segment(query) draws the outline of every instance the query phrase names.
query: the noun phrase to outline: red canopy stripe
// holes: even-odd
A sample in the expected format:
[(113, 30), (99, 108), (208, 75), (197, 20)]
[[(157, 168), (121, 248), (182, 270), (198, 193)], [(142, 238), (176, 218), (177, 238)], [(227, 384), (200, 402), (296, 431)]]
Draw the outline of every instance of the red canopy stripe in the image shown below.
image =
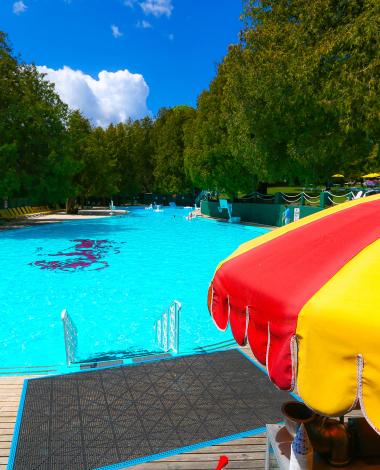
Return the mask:
[[(215, 321), (220, 328), (225, 329), (229, 320), (235, 338), (239, 344), (243, 344), (247, 337), (253, 352), (259, 361), (267, 366), (270, 377), (280, 388), (291, 389), (293, 375), (292, 371), (291, 340), (296, 331), (298, 314), (307, 301), (350, 260), (368, 245), (380, 238), (380, 200), (374, 200), (348, 208), (331, 216), (328, 215), (286, 233), (225, 262), (217, 271), (210, 287), (209, 308)], [(302, 253), (298, 250), (302, 239)], [(247, 310), (249, 317), (247, 322)]]

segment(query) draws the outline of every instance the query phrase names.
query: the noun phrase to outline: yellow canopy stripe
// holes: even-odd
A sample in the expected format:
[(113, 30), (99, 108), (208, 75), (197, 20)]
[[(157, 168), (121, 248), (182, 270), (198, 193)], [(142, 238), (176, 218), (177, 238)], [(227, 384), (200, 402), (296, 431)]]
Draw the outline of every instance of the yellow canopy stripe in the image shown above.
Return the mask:
[(317, 292), (304, 306), (299, 314), (297, 323), (298, 355), (297, 389), (302, 397), (309, 406), (327, 415), (347, 412), (358, 398), (368, 421), (380, 432), (380, 365), (378, 340), (380, 328), (380, 298), (378, 290), (380, 283), (379, 261), (380, 257), (380, 239), (362, 251), (350, 261)]

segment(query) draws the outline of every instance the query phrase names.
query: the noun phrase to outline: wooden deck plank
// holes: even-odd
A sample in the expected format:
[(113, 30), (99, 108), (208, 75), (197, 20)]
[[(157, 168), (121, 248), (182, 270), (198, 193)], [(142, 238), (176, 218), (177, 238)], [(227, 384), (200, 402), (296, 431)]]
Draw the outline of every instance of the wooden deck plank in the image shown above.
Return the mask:
[[(179, 462), (200, 461), (204, 462), (213, 461), (218, 461), (221, 454), (223, 453), (211, 454), (201, 454), (197, 452), (190, 453), (186, 453), (177, 455), (170, 458), (162, 459), (163, 462)], [(257, 453), (235, 453), (237, 454), (229, 453), (228, 456), (229, 460), (232, 461), (260, 460), (263, 460), (265, 456), (265, 452), (259, 452)], [(139, 469), (137, 465), (136, 470)]]
[[(138, 466), (129, 467), (130, 470), (215, 470), (218, 462), (218, 459), (211, 462), (205, 462), (197, 460), (184, 462), (167, 462), (157, 461), (140, 465)], [(228, 470), (237, 469), (243, 470), (264, 469), (265, 464), (265, 460), (248, 460), (244, 461), (230, 461), (228, 465)]]

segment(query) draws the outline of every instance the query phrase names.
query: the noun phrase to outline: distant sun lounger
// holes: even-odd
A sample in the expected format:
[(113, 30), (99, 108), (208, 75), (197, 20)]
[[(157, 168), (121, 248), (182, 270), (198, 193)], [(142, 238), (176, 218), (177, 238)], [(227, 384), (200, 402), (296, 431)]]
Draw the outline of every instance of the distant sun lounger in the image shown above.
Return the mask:
[(4, 209), (0, 209), (0, 218), (7, 220), (10, 220), (18, 218), (27, 217), (31, 217), (50, 214), (54, 212), (46, 206), (33, 207), (29, 206), (23, 206), (25, 207), (10, 208)]

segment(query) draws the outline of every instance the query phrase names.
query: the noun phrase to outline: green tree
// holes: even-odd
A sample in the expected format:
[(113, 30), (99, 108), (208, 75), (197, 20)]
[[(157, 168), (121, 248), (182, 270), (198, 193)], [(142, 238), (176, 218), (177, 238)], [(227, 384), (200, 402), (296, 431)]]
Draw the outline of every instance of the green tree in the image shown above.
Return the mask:
[(321, 179), (350, 166), (354, 160), (359, 165), (364, 165), (369, 156), (373, 157), (379, 137), (379, 58), (380, 4), (373, 0), (359, 2), (348, 0), (317, 0), (310, 2), (303, 0), (277, 0), (273, 1), (246, 1), (244, 16), (246, 24), (243, 32), (245, 92), (243, 98), (236, 82), (230, 80), (230, 90), (235, 102), (235, 109), (243, 109), (243, 118), (249, 122), (257, 151), (265, 156), (265, 167), (278, 177), (299, 175), (305, 179)]
[(85, 153), (88, 139), (92, 131), (92, 128), (89, 120), (82, 116), (80, 112), (77, 110), (71, 113), (68, 120), (67, 131), (67, 139), (68, 151), (71, 161), (72, 176), (70, 181), (71, 185), (71, 191), (66, 200), (66, 211), (70, 213), (74, 212), (76, 198), (80, 197), (85, 192), (82, 181), (85, 174), (86, 168)]
[(236, 151), (236, 144), (230, 137), (231, 120), (236, 119), (236, 115), (231, 111), (230, 100), (226, 93), (226, 87), (229, 73), (235, 73), (236, 67), (231, 68), (231, 62), (228, 55), (218, 69), (218, 74), (211, 84), (209, 90), (205, 91), (199, 96), (196, 116), (192, 126), (186, 128), (185, 167), (192, 181), (197, 187), (215, 189), (221, 192), (229, 193), (232, 197), (238, 192), (252, 189), (257, 181), (256, 174), (246, 155), (240, 151)]
[(21, 187), (19, 147), (15, 134), (16, 127), (18, 123), (19, 106), (17, 92), (20, 87), (20, 69), (17, 61), (12, 55), (12, 51), (7, 41), (6, 33), (0, 32), (0, 167), (2, 171), (0, 173), (0, 196), (5, 198), (15, 196)]
[(86, 144), (84, 149), (82, 162), (83, 166), (80, 182), (82, 199), (99, 196), (110, 198), (118, 192), (118, 185), (120, 178), (117, 168), (117, 158), (115, 151), (117, 143), (114, 140), (114, 126), (110, 126), (110, 128), (106, 131), (100, 127), (96, 128), (91, 132), (86, 140)]
[(146, 117), (142, 119), (134, 121), (130, 120), (125, 124), (119, 124), (117, 128), (120, 135), (119, 144), (118, 167), (121, 175), (120, 192), (122, 196), (138, 194), (138, 193), (151, 191), (153, 186), (153, 156), (154, 152), (153, 143), (153, 122), (151, 118)]
[(136, 192), (148, 192), (152, 190), (154, 182), (153, 169), (153, 158), (154, 154), (153, 137), (153, 131), (154, 123), (150, 117), (146, 117), (134, 122), (131, 127), (132, 139), (132, 165), (135, 176), (135, 184)]
[(188, 106), (178, 106), (171, 109), (164, 108), (159, 111), (158, 116), (154, 124), (153, 140), (154, 148), (154, 167), (155, 187), (157, 191), (171, 193), (180, 193), (189, 191), (192, 186), (191, 182), (185, 173), (184, 162), (184, 150), (185, 146), (184, 139), (184, 130), (195, 117), (195, 110)]
[(15, 194), (19, 191), (20, 185), (20, 179), (17, 173), (17, 160), (18, 154), (17, 150), (17, 146), (14, 142), (13, 144), (4, 144), (0, 146), (0, 166), (1, 170), (0, 177), (0, 198), (7, 198)]
[(54, 86), (46, 81), (33, 65), (19, 63), (13, 56), (5, 35), (0, 32), (0, 155), (1, 165), (5, 170), (0, 175), (0, 189), (3, 197), (26, 196), (38, 201), (60, 202), (70, 189), (67, 183), (71, 176), (71, 169), (68, 161), (67, 148), (65, 144), (68, 113), (68, 108), (59, 98), (54, 90)]

